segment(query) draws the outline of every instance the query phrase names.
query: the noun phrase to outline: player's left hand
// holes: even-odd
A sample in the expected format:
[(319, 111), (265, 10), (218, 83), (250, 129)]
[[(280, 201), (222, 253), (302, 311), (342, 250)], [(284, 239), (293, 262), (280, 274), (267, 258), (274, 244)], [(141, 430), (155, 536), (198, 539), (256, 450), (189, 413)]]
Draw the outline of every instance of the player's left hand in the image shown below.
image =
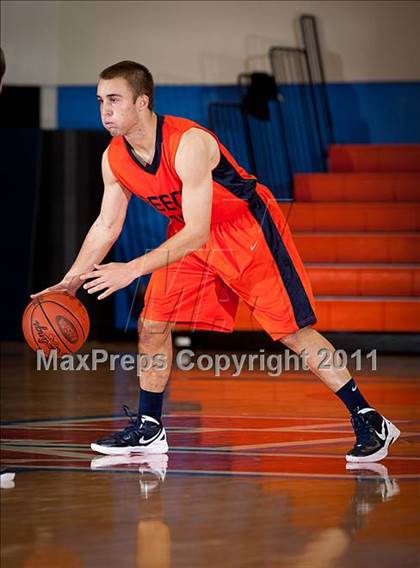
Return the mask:
[(98, 296), (98, 300), (104, 299), (116, 291), (129, 285), (137, 276), (133, 270), (133, 266), (129, 263), (117, 263), (113, 262), (101, 265), (95, 264), (94, 266), (95, 270), (81, 275), (80, 278), (83, 280), (91, 280), (82, 286), (90, 294), (104, 290), (106, 290)]

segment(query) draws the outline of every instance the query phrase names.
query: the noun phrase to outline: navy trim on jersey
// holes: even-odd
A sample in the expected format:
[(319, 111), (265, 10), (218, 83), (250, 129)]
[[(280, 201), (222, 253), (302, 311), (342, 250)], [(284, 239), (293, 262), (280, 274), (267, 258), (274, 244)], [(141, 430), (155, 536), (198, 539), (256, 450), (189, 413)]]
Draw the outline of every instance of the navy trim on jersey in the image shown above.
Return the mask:
[(256, 179), (243, 179), (222, 153), (218, 166), (213, 171), (213, 180), (223, 186), (237, 197), (246, 200), (252, 214), (262, 229), (265, 239), (275, 261), (292, 306), (297, 325), (301, 328), (313, 324), (317, 321), (305, 289), (279, 232), (274, 222), (267, 206), (256, 191)]
[(212, 172), (212, 179), (227, 189), (237, 197), (241, 199), (248, 200), (255, 193), (256, 181), (255, 179), (247, 179), (241, 178), (239, 174), (228, 160), (223, 154), (220, 150), (220, 161), (216, 167)]
[(307, 294), (279, 232), (266, 205), (256, 192), (249, 202), (250, 211), (259, 224), (263, 232), (266, 241), (275, 261), (292, 306), (297, 325), (301, 328), (314, 323), (317, 321)]
[(139, 160), (133, 149), (124, 136), (123, 138), (124, 144), (130, 156), (139, 167), (146, 172), (155, 175), (160, 165), (162, 150), (162, 131), (164, 119), (164, 116), (157, 114), (156, 136), (155, 143), (155, 150), (153, 160), (151, 164), (148, 164)]

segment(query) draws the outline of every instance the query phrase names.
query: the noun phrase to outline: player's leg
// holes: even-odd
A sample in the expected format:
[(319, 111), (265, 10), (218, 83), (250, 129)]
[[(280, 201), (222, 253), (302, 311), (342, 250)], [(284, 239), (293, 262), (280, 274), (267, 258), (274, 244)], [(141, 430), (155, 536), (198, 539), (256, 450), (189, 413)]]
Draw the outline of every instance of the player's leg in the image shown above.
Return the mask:
[[(306, 352), (305, 360), (311, 371), (315, 374), (334, 392), (338, 392), (351, 379), (351, 375), (346, 367), (343, 368), (339, 365), (332, 364), (337, 361), (337, 357), (334, 358), (335, 349), (331, 343), (322, 335), (313, 328), (308, 326), (286, 336), (281, 338), (281, 342), (296, 353)], [(353, 400), (348, 400), (348, 407), (350, 412), (359, 407), (368, 407), (358, 388), (354, 391)]]
[(168, 447), (165, 430), (161, 422), (162, 407), (164, 391), (170, 375), (172, 360), (172, 341), (171, 332), (175, 324), (149, 320), (139, 317), (139, 368), (140, 374), (139, 407), (138, 416), (130, 416), (130, 424), (121, 431), (116, 432), (99, 440), (90, 447), (96, 452), (111, 455), (119, 455), (137, 453), (164, 453), (168, 451)]
[(191, 254), (165, 268), (154, 272), (148, 286), (145, 299), (145, 305), (139, 321), (139, 354), (141, 363), (140, 374), (139, 408), (138, 415), (131, 418), (131, 422), (127, 428), (99, 441), (91, 446), (93, 450), (107, 454), (122, 455), (132, 453), (155, 453), (166, 452), (168, 448), (165, 431), (161, 421), (163, 394), (170, 374), (172, 358), (171, 332), (176, 322), (186, 324), (192, 329), (201, 329), (217, 331), (232, 331), (238, 298), (219, 278), (205, 261)]
[(138, 329), (139, 335), (139, 341), (138, 345), (141, 364), (141, 368), (139, 380), (140, 391), (139, 402), (139, 409), (138, 414), (148, 416), (160, 421), (162, 413), (163, 394), (170, 376), (172, 361), (172, 337), (171, 332), (175, 324), (170, 322), (153, 321), (140, 317)]
[(296, 353), (305, 354), (305, 360), (311, 371), (321, 379), (327, 387), (331, 389), (345, 405), (350, 412), (352, 424), (356, 435), (356, 444), (346, 457), (347, 461), (364, 462), (378, 461), (387, 456), (389, 446), (400, 436), (399, 430), (389, 421), (372, 408), (362, 394), (347, 368), (341, 365), (335, 349), (327, 339), (311, 327), (306, 327), (281, 338), (281, 342)]
[[(327, 340), (310, 327), (316, 323), (316, 311), (314, 297), (308, 276), (283, 215), (277, 205), (267, 201), (266, 205), (258, 201), (254, 207), (253, 212), (256, 223), (249, 227), (245, 227), (240, 239), (230, 237), (229, 226), (225, 230), (223, 237), (227, 244), (232, 243), (236, 258), (247, 258), (246, 269), (242, 271), (237, 280), (232, 282), (233, 289), (250, 307), (255, 318), (274, 340), (280, 340), (298, 353), (305, 349), (308, 354), (308, 365), (337, 395), (349, 409), (356, 436), (356, 444), (347, 456), (347, 461), (378, 461), (387, 455), (389, 445), (397, 439), (399, 432), (397, 428), (370, 407), (360, 392), (347, 369), (320, 370), (319, 365), (322, 359), (322, 349), (326, 349), (332, 358), (335, 349)], [(250, 250), (254, 256), (249, 258)]]

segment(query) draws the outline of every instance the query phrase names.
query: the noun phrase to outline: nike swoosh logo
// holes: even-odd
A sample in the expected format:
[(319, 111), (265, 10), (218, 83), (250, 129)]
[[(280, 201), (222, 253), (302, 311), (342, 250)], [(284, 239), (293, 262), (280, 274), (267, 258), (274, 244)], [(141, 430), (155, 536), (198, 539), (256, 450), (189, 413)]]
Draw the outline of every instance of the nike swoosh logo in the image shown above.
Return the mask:
[(350, 389), (354, 392), (357, 390), (357, 386), (355, 386)]
[(139, 439), (138, 443), (141, 444), (149, 444), (159, 437), (161, 435), (162, 431), (158, 432), (153, 438), (145, 439), (143, 435), (142, 438)]
[(378, 437), (382, 440), (385, 441), (385, 440), (387, 436), (387, 431), (385, 423), (385, 421), (383, 421), (382, 425), (382, 429), (381, 433), (377, 432), (376, 432)]
[(255, 241), (254, 245), (250, 246), (250, 249), (251, 251), (255, 249), (257, 244)]

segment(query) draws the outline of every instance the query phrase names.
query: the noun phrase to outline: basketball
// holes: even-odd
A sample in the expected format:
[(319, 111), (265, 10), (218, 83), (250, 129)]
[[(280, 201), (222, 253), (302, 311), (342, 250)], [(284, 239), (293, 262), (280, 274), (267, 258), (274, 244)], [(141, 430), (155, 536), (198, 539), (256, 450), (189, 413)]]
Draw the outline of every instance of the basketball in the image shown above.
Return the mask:
[(28, 345), (35, 351), (42, 349), (47, 356), (51, 350), (57, 349), (57, 356), (60, 356), (78, 351), (83, 345), (88, 337), (90, 326), (89, 316), (85, 307), (77, 298), (66, 292), (47, 292), (29, 303), (24, 312), (22, 320), (23, 334)]

